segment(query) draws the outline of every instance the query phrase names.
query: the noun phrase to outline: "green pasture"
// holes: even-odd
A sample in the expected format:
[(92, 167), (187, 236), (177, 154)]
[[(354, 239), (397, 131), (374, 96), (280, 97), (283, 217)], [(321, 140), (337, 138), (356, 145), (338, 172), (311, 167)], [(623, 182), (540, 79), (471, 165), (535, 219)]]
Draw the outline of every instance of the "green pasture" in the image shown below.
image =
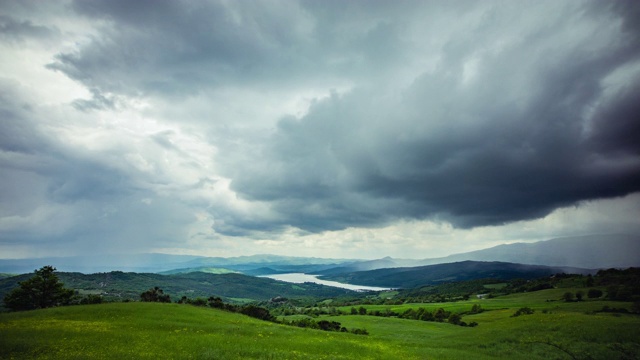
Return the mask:
[(370, 340), (398, 344), (418, 358), (427, 359), (570, 359), (574, 357), (578, 359), (632, 359), (640, 356), (640, 334), (638, 317), (632, 315), (614, 316), (610, 314), (587, 315), (575, 313), (538, 313), (512, 318), (513, 310), (496, 310), (474, 315), (464, 316), (463, 321), (477, 321), (479, 325), (473, 328), (456, 326), (445, 323), (426, 322), (414, 320), (352, 315), (326, 318), (331, 320), (340, 321), (344, 327), (367, 328)]
[[(400, 314), (410, 308), (417, 309), (421, 307), (431, 311), (441, 308), (453, 312), (459, 313), (469, 311), (474, 304), (479, 304), (483, 309), (488, 310), (502, 309), (507, 308), (515, 310), (522, 307), (528, 307), (541, 310), (547, 309), (549, 311), (559, 310), (579, 312), (590, 312), (602, 309), (603, 306), (608, 306), (614, 308), (625, 308), (630, 311), (632, 304), (628, 302), (608, 301), (597, 299), (587, 299), (585, 294), (584, 301), (576, 302), (565, 302), (562, 298), (564, 293), (569, 292), (575, 293), (578, 291), (586, 292), (584, 288), (563, 288), (559, 289), (551, 289), (533, 292), (512, 294), (489, 299), (480, 299), (472, 297), (470, 300), (464, 301), (437, 303), (415, 303), (396, 305), (365, 305), (368, 311), (379, 311), (384, 312), (387, 308)], [(338, 309), (345, 313), (349, 313), (352, 306), (359, 309), (360, 305), (339, 307)]]
[(410, 359), (416, 357), (396, 344), (368, 339), (366, 336), (297, 328), (258, 320), (239, 314), (187, 305), (151, 303), (120, 303), (95, 305), (64, 307), (25, 312), (0, 314), (0, 358), (5, 359), (375, 359), (400, 357)]
[[(462, 317), (464, 322), (478, 322), (478, 327), (465, 327), (442, 323), (360, 315), (322, 316), (315, 319), (337, 321), (349, 329), (358, 328), (368, 330), (369, 336), (298, 328), (258, 320), (239, 314), (187, 305), (131, 302), (55, 308), (24, 312), (0, 314), (0, 359), (297, 359), (593, 359), (640, 359), (640, 315), (609, 313), (593, 313), (604, 306), (631, 309), (632, 303), (591, 300), (579, 302), (565, 302), (560, 300), (564, 292), (578, 289), (553, 289), (488, 299), (474, 299), (452, 303), (365, 306), (369, 311), (391, 309), (396, 312), (419, 307), (434, 310), (441, 307), (450, 312), (468, 312), (475, 303), (487, 311)], [(534, 314), (511, 317), (520, 307), (529, 307), (535, 310)], [(349, 314), (350, 307), (339, 308)]]
[[(391, 343), (399, 343), (420, 358), (449, 359), (487, 359), (494, 358), (527, 359), (640, 359), (640, 315), (596, 312), (606, 307), (631, 310), (633, 303), (588, 299), (578, 302), (566, 302), (561, 300), (563, 293), (584, 290), (580, 288), (566, 288), (515, 294), (489, 299), (474, 299), (451, 303), (387, 305), (371, 305), (363, 306), (370, 312), (378, 310), (383, 313), (388, 309), (400, 314), (410, 308), (417, 309), (421, 307), (431, 311), (441, 308), (456, 313), (469, 312), (474, 304), (479, 304), (485, 312), (463, 316), (462, 320), (468, 323), (475, 322), (479, 325), (473, 329), (448, 324), (395, 318), (357, 315), (322, 317), (331, 320), (338, 321), (348, 328), (367, 328), (371, 338)], [(535, 310), (533, 315), (511, 316), (521, 307), (528, 307)], [(351, 306), (339, 308), (346, 313), (350, 313)]]

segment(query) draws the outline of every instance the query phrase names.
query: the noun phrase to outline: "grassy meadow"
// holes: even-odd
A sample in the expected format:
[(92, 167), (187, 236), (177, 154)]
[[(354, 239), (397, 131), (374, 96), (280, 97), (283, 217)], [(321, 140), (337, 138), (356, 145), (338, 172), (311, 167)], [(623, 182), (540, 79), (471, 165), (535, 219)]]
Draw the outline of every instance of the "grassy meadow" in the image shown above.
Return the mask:
[[(605, 306), (630, 309), (631, 303), (594, 300), (575, 302), (566, 302), (558, 300), (567, 289), (552, 289), (532, 293), (516, 294), (490, 299), (477, 299), (452, 303), (430, 304), (407, 304), (392, 306), (367, 306), (367, 310), (378, 310), (382, 312), (387, 308), (399, 313), (411, 308), (416, 309), (420, 307), (433, 311), (439, 308), (458, 313), (469, 311), (474, 304), (478, 304), (485, 310), (481, 313), (463, 316), (462, 320), (468, 323), (477, 322), (479, 326), (472, 328), (460, 327), (444, 323), (426, 322), (393, 318), (353, 315), (332, 317), (328, 319), (342, 322), (343, 326), (364, 328), (368, 329), (372, 337), (391, 342), (401, 344), (419, 358), (448, 359), (485, 359), (497, 358), (522, 359), (640, 359), (640, 315), (596, 312)], [(511, 316), (521, 307), (528, 307), (534, 310), (532, 315)], [(348, 311), (351, 307), (344, 307), (341, 311)]]
[[(383, 310), (387, 308), (400, 312), (410, 308), (422, 307), (432, 310), (439, 308), (455, 312), (469, 311), (473, 304), (480, 304), (485, 312), (463, 316), (463, 321), (479, 323), (477, 327), (464, 327), (443, 323), (360, 315), (324, 316), (316, 318), (337, 321), (347, 328), (365, 328), (371, 334), (367, 336), (299, 328), (257, 320), (240, 314), (187, 305), (131, 302), (54, 308), (42, 310), (0, 314), (0, 359), (143, 359), (152, 358), (175, 359), (474, 359), (640, 359), (640, 315), (592, 312), (605, 306), (630, 309), (631, 303), (590, 300), (579, 302), (565, 302), (558, 300), (567, 289), (552, 289), (532, 293), (516, 294), (490, 299), (476, 299), (451, 303), (364, 306), (369, 310)], [(522, 306), (536, 310), (532, 315), (512, 316)], [(340, 308), (348, 314), (351, 307)]]
[(258, 320), (239, 314), (187, 305), (150, 303), (114, 303), (110, 304), (64, 307), (25, 312), (0, 314), (0, 358), (7, 359), (229, 359), (375, 359), (383, 356), (392, 357), (394, 353), (404, 355), (403, 349), (390, 347), (379, 341), (370, 342), (365, 336), (301, 329)]

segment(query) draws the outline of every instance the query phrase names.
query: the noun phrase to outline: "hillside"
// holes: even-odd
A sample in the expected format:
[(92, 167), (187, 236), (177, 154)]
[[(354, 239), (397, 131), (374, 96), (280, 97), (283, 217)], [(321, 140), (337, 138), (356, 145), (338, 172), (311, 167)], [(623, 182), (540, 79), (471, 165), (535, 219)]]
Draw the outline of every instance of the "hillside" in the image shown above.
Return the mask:
[(321, 359), (392, 358), (394, 354), (415, 358), (397, 346), (383, 348), (381, 341), (366, 341), (362, 336), (343, 333), (331, 333), (301, 329), (258, 320), (243, 315), (207, 308), (201, 308), (187, 305), (148, 303), (120, 303), (57, 308), (18, 313), (0, 314), (0, 358), (29, 359), (259, 359)]
[(186, 274), (194, 272), (201, 272), (205, 273), (218, 274), (237, 273), (237, 271), (217, 267), (213, 267), (199, 266), (201, 267), (186, 268), (182, 268), (163, 271), (157, 274), (165, 275)]
[[(88, 274), (58, 272), (58, 277), (67, 287), (86, 292), (100, 293), (111, 299), (130, 299), (137, 300), (142, 292), (156, 286), (162, 288), (166, 294), (170, 295), (174, 301), (183, 296), (190, 298), (216, 296), (231, 300), (237, 299), (246, 300), (267, 300), (278, 296), (298, 298), (303, 297), (332, 297), (350, 293), (349, 290), (309, 283), (301, 284), (294, 284), (282, 282), (266, 278), (261, 278), (232, 273), (226, 274), (215, 274), (199, 272), (171, 275), (164, 275), (148, 273), (127, 273), (116, 271), (106, 273)], [(25, 274), (0, 280), (0, 299), (20, 281), (24, 281), (33, 274)]]
[(595, 272), (590, 270), (543, 266), (498, 262), (463, 261), (461, 262), (414, 267), (379, 269), (374, 270), (327, 275), (321, 278), (325, 279), (360, 285), (402, 288), (411, 288), (426, 285), (437, 284), (446, 282), (461, 281), (486, 278), (501, 279), (512, 279), (516, 278), (533, 279), (564, 272), (585, 274)]
[[(0, 313), (0, 359), (276, 359), (473, 359), (478, 360), (502, 358), (506, 359), (539, 360), (572, 358), (597, 359), (632, 359), (640, 357), (640, 318), (633, 314), (595, 312), (605, 306), (630, 309), (631, 303), (596, 300), (569, 303), (556, 301), (564, 291), (575, 291), (579, 289), (552, 289), (483, 300), (475, 299), (453, 303), (385, 305), (365, 305), (368, 313), (393, 311), (398, 313), (425, 308), (429, 311), (445, 310), (462, 314), (462, 321), (479, 323), (477, 327), (462, 327), (443, 322), (420, 321), (403, 318), (365, 315), (319, 316), (316, 320), (336, 321), (349, 328), (367, 328), (369, 336), (305, 329), (257, 320), (240, 314), (187, 305), (132, 302), (56, 308), (15, 313)], [(523, 306), (534, 310), (534, 314), (514, 317), (514, 313)], [(484, 311), (476, 314), (466, 314), (475, 305), (480, 305)], [(350, 314), (350, 306), (341, 310)]]

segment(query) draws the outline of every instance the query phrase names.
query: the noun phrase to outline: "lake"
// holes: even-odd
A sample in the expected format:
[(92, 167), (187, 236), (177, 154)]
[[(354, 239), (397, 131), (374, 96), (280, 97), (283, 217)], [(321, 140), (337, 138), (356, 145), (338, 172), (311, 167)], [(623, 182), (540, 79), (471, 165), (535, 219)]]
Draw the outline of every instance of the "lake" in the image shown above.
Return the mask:
[(293, 283), (300, 283), (309, 282), (335, 287), (358, 291), (378, 291), (391, 290), (391, 288), (387, 288), (367, 286), (359, 285), (347, 284), (333, 281), (318, 279), (318, 275), (313, 275), (301, 273), (287, 273), (283, 274), (265, 275), (260, 277), (265, 277), (277, 280)]

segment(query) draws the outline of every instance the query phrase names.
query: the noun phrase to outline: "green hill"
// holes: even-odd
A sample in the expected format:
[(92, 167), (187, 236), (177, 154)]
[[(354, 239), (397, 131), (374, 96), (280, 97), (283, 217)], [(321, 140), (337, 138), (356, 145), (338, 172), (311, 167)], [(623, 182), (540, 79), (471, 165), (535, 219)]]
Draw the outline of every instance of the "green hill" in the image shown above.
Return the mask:
[(398, 346), (385, 346), (379, 341), (366, 341), (363, 336), (344, 333), (329, 333), (321, 331), (301, 329), (253, 319), (244, 315), (187, 305), (148, 303), (120, 303), (98, 305), (65, 307), (17, 313), (0, 314), (0, 358), (7, 359), (239, 359), (365, 359), (392, 358), (396, 355), (407, 354)]
[[(146, 273), (128, 273), (115, 271), (106, 273), (88, 274), (57, 272), (59, 279), (64, 283), (65, 287), (89, 293), (102, 294), (108, 300), (138, 299), (142, 292), (157, 286), (163, 289), (165, 293), (170, 295), (174, 301), (184, 296), (191, 298), (217, 296), (233, 301), (260, 300), (267, 300), (278, 296), (290, 298), (316, 297), (325, 298), (353, 293), (349, 290), (309, 283), (295, 284), (278, 281), (272, 279), (249, 276), (235, 273), (221, 274), (216, 274), (197, 272), (183, 274), (165, 275)], [(29, 278), (34, 274), (25, 274), (0, 280), (0, 299), (20, 282)]]
[[(565, 289), (551, 289), (533, 293), (517, 294), (485, 300), (476, 299), (452, 303), (385, 305), (366, 306), (369, 312), (377, 310), (383, 314), (387, 309), (398, 312), (425, 307), (432, 310), (442, 307), (449, 311), (462, 313), (476, 304), (486, 310), (476, 314), (463, 314), (463, 321), (479, 323), (477, 327), (463, 327), (450, 324), (389, 317), (365, 315), (321, 316), (316, 320), (337, 321), (349, 328), (367, 328), (369, 336), (305, 329), (257, 320), (240, 314), (187, 305), (131, 302), (54, 308), (24, 312), (0, 314), (0, 359), (296, 359), (521, 359), (635, 359), (640, 357), (640, 318), (638, 314), (593, 312), (604, 307), (631, 309), (632, 303), (595, 300), (568, 303), (558, 301)], [(533, 309), (533, 314), (514, 317), (514, 313), (523, 306)], [(348, 307), (340, 310), (350, 313)]]
[(463, 261), (461, 262), (413, 267), (386, 268), (367, 271), (350, 272), (323, 276), (322, 279), (332, 280), (351, 284), (400, 288), (414, 288), (420, 286), (487, 278), (505, 280), (518, 278), (527, 279), (534, 279), (559, 273), (574, 273), (585, 274), (595, 271), (583, 269), (517, 264), (513, 263), (497, 262)]
[(183, 268), (175, 269), (159, 272), (159, 274), (166, 275), (181, 274), (185, 274), (193, 272), (199, 272), (216, 274), (239, 273), (236, 271), (224, 268), (215, 267), (211, 267), (201, 266), (203, 267)]

